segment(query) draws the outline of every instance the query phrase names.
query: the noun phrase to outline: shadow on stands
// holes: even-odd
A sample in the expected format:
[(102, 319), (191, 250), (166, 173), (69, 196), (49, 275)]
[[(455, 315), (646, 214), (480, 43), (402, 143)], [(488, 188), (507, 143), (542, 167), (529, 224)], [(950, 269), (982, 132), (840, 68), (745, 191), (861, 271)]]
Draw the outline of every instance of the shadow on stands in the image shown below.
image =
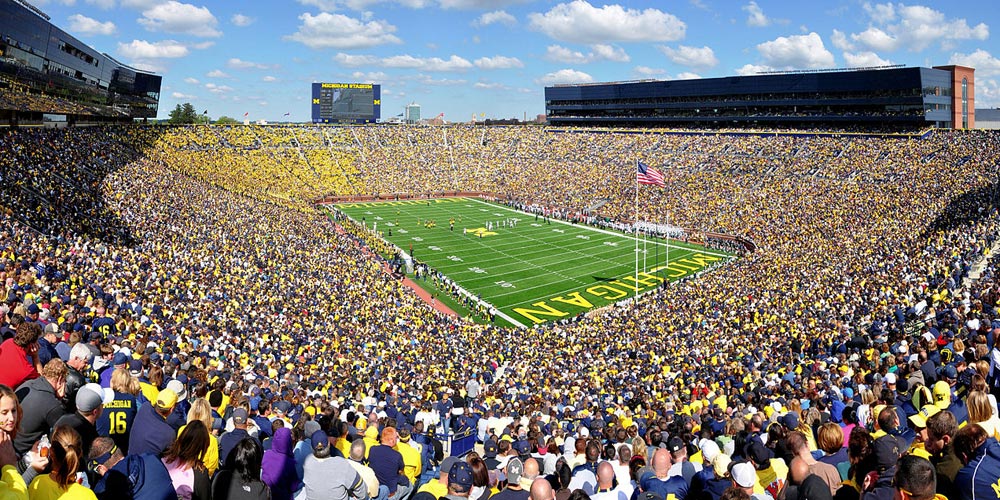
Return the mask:
[(42, 234), (65, 238), (87, 235), (109, 244), (131, 246), (137, 242), (132, 230), (106, 205), (105, 196), (128, 196), (121, 193), (109, 194), (104, 192), (105, 177), (122, 167), (145, 157), (163, 131), (161, 127), (115, 126), (54, 129), (7, 129), (0, 132), (0, 206), (10, 215)]

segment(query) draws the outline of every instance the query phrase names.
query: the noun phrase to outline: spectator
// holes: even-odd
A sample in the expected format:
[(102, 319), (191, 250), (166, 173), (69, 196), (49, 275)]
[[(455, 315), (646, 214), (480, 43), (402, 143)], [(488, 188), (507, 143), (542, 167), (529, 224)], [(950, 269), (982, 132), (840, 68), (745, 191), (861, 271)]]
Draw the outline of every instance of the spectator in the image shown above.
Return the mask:
[[(250, 499), (267, 500), (273, 499), (271, 489), (261, 480), (263, 451), (261, 446), (255, 438), (248, 437), (239, 442), (232, 451), (234, 469), (223, 469), (214, 479), (212, 485), (212, 499), (225, 500)], [(290, 494), (287, 498), (291, 498)]]
[(112, 393), (112, 399), (103, 405), (103, 410), (96, 424), (98, 435), (111, 437), (123, 454), (128, 454), (128, 443), (137, 411), (136, 395), (139, 390), (138, 381), (129, 374), (128, 370), (122, 367), (108, 368), (105, 373), (113, 371), (110, 380), (110, 389)]
[(65, 413), (61, 400), (65, 394), (66, 375), (67, 371), (66, 365), (60, 360), (54, 359), (47, 364), (41, 371), (41, 377), (30, 380), (17, 389), (16, 393), (19, 399), (23, 412), (18, 433), (14, 443), (16, 452), (20, 455), (24, 455), (44, 435), (48, 434), (55, 424)]
[(902, 457), (899, 462), (893, 483), (896, 490), (896, 498), (903, 500), (946, 500), (945, 497), (936, 492), (936, 475), (933, 465), (925, 458), (909, 455)]
[(994, 485), (1000, 476), (1000, 444), (993, 438), (987, 435), (986, 431), (977, 424), (970, 424), (957, 432), (955, 436), (955, 451), (963, 465), (955, 479), (955, 489), (958, 493), (955, 498), (963, 500), (971, 500), (977, 498), (987, 498), (991, 495), (995, 495)]
[(172, 411), (173, 407), (176, 403), (176, 393), (170, 390), (164, 390), (159, 393), (156, 401), (151, 404), (145, 404), (140, 407), (133, 423), (133, 427), (143, 429), (143, 431), (130, 433), (128, 454), (138, 454), (151, 453), (158, 456), (164, 455), (167, 450), (175, 442), (175, 432), (166, 422), (166, 418)]
[(160, 459), (153, 454), (133, 455), (125, 456), (110, 437), (98, 437), (92, 445), (89, 460), (89, 468), (99, 477), (92, 490), (100, 500), (113, 500), (123, 498), (130, 498), (134, 500), (177, 500), (177, 495), (172, 483), (170, 475)]
[(63, 497), (96, 500), (96, 496), (90, 488), (78, 482), (78, 476), (85, 476), (85, 457), (82, 452), (80, 437), (71, 427), (63, 426), (54, 428), (51, 439), (51, 449), (49, 453), (51, 472), (47, 474), (37, 476), (28, 487), (28, 494), (30, 498), (46, 499)]
[(291, 500), (296, 492), (300, 490), (302, 486), (301, 480), (296, 473), (295, 458), (293, 454), (291, 430), (282, 426), (275, 431), (271, 448), (263, 453), (263, 472), (261, 479), (269, 486), (272, 500)]
[(207, 450), (209, 445), (209, 437), (208, 430), (201, 421), (196, 420), (187, 424), (185, 429), (163, 454), (162, 461), (170, 477), (174, 489), (179, 499), (207, 500), (212, 498), (211, 482), (207, 471), (201, 462), (201, 458)]
[(361, 477), (344, 458), (330, 455), (331, 446), (324, 432), (318, 430), (311, 438), (314, 453), (305, 462), (302, 494), (306, 500), (346, 500), (350, 498), (361, 500), (369, 500), (367, 488)]
[(380, 500), (390, 497), (394, 498), (398, 496), (400, 500), (405, 500), (412, 487), (404, 473), (405, 465), (402, 455), (394, 449), (398, 441), (398, 435), (395, 428), (387, 427), (381, 433), (380, 442), (381, 444), (370, 448), (368, 457), (370, 466), (375, 473), (380, 485)]
[(102, 413), (104, 404), (112, 401), (110, 391), (106, 391), (94, 382), (79, 388), (75, 396), (76, 412), (64, 415), (56, 422), (55, 426), (67, 426), (73, 428), (80, 438), (82, 455), (81, 460), (89, 456), (92, 443), (98, 436), (96, 424)]
[(25, 321), (18, 326), (14, 337), (0, 343), (0, 384), (15, 388), (26, 381), (38, 378), (43, 369), (38, 352), (39, 350), (38, 341), (43, 329), (36, 323), (29, 321)]

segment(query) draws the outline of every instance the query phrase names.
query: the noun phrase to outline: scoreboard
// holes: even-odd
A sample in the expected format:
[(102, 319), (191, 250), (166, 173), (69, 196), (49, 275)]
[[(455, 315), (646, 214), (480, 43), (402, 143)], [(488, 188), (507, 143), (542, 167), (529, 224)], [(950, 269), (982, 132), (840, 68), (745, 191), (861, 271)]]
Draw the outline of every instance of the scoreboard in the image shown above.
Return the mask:
[(376, 84), (354, 83), (312, 83), (312, 123), (376, 123), (380, 118), (380, 85)]

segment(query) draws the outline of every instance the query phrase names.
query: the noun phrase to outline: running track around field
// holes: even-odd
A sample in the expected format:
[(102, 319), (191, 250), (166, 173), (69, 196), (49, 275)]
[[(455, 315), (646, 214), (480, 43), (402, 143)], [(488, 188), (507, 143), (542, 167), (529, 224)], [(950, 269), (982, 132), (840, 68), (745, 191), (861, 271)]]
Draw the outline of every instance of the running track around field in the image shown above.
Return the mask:
[(423, 300), (440, 312), (453, 316), (458, 317), (459, 315), (444, 304), (438, 300), (433, 300), (431, 295), (425, 290), (415, 283), (408, 277), (403, 277), (403, 284), (409, 287)]

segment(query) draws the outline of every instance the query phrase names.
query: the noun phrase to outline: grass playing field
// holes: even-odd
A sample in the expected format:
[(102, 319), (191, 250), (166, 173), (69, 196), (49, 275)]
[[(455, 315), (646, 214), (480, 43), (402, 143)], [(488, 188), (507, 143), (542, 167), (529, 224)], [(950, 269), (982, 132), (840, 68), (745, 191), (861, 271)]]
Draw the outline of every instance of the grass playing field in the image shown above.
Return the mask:
[[(497, 309), (497, 323), (523, 326), (566, 318), (661, 287), (665, 280), (673, 281), (697, 273), (705, 268), (735, 258), (730, 254), (696, 245), (659, 239), (640, 241), (637, 253), (633, 237), (619, 232), (543, 218), (474, 198), (442, 198), (438, 199), (389, 202), (349, 203), (335, 205), (347, 216), (379, 232), (384, 239), (446, 276), (468, 292)], [(636, 278), (636, 254), (639, 258), (639, 274)]]

